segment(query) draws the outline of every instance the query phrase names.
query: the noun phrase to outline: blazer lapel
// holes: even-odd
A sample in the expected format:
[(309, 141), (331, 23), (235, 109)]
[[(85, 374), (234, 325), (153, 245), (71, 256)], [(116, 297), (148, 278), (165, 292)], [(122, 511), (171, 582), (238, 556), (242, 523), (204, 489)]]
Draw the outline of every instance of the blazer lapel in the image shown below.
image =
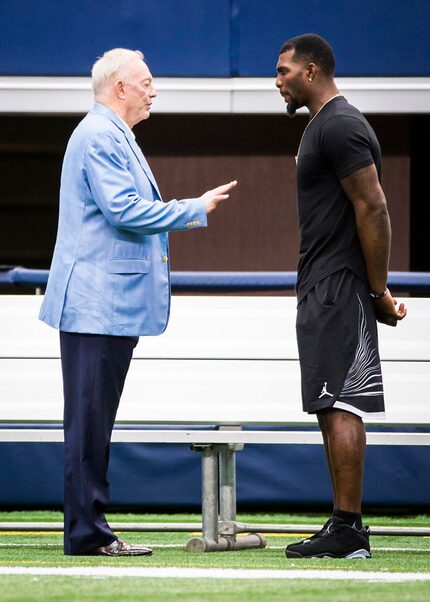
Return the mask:
[(146, 174), (151, 183), (156, 191), (158, 195), (161, 201), (161, 195), (156, 182), (155, 178), (145, 157), (140, 148), (134, 139), (131, 135), (127, 130), (123, 130), (125, 134), (127, 140), (132, 150)]
[(141, 150), (129, 130), (129, 128), (126, 128), (124, 122), (110, 109), (104, 105), (96, 102), (93, 108), (94, 112), (102, 114), (106, 116), (123, 132), (132, 151), (138, 160), (141, 166), (151, 183), (157, 193), (160, 201), (162, 198), (154, 176)]

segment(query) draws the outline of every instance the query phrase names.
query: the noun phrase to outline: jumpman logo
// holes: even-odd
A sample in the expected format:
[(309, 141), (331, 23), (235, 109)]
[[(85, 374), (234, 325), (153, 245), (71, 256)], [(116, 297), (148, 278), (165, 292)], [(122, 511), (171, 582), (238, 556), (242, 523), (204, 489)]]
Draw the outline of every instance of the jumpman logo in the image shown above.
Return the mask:
[(324, 382), (324, 385), (322, 389), (320, 394), (319, 399), (323, 397), (324, 395), (328, 395), (328, 396), (332, 397), (333, 395), (327, 391), (327, 382), (328, 381)]

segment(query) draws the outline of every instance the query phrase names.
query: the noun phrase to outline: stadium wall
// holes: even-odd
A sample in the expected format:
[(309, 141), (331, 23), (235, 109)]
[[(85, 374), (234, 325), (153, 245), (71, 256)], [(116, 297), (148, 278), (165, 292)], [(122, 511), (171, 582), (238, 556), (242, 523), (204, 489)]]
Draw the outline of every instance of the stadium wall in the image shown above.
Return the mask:
[(29, 0), (3, 1), (0, 6), (0, 75), (87, 75), (89, 65), (108, 48), (120, 46), (140, 49), (146, 52), (149, 65), (159, 77), (265, 77), (274, 75), (274, 64), (281, 43), (290, 37), (309, 31), (316, 31), (332, 42), (338, 61), (337, 76), (430, 76), (428, 41), (428, 23), (430, 19), (430, 3), (426, 0), (410, 0), (406, 3), (392, 0), (307, 0), (300, 2), (285, 0), (163, 0), (64, 0), (60, 2), (36, 2)]

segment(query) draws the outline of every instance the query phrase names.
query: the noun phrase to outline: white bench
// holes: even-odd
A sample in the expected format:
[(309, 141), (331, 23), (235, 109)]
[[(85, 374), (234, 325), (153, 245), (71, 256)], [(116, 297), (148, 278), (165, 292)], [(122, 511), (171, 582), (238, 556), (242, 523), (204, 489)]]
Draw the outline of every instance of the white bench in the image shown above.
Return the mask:
[[(295, 333), (295, 297), (205, 296), (174, 296), (172, 300), (171, 320), (167, 331), (159, 337), (141, 338), (129, 371), (113, 435), (113, 442), (187, 443), (202, 452), (203, 520), (203, 537), (190, 540), (187, 549), (203, 551), (263, 546), (265, 541), (258, 535), (235, 537), (236, 502), (235, 452), (247, 443), (295, 443), (322, 444), (320, 432), (305, 430), (279, 431), (272, 428), (288, 425), (316, 425), (316, 419), (301, 411), (299, 369)], [(0, 424), (0, 441), (63, 441), (61, 428), (42, 428), (47, 422), (54, 425), (62, 422), (62, 391), (58, 333), (37, 320), (41, 296), (0, 296)], [(387, 425), (430, 425), (430, 299), (412, 298), (405, 300), (410, 311), (407, 319), (396, 328), (380, 327), (380, 334), (387, 407)], [(368, 433), (368, 443), (382, 445), (430, 445), (430, 432), (388, 432), (381, 430)], [(246, 431), (246, 425), (267, 425), (263, 430)], [(141, 428), (142, 425), (176, 426), (173, 428)], [(15, 428), (15, 423), (31, 424), (31, 428)], [(205, 425), (218, 426), (218, 430), (204, 429)], [(134, 425), (136, 428), (121, 428), (121, 424)], [(198, 431), (186, 427), (198, 424)]]

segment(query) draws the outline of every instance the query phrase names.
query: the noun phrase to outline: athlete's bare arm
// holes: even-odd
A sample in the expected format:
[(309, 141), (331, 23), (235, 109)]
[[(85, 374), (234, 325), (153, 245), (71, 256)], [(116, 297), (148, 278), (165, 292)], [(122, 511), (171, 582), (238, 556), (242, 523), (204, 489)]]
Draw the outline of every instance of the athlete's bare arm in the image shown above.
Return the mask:
[[(385, 196), (379, 181), (376, 168), (374, 164), (358, 170), (349, 176), (341, 180), (342, 187), (351, 201), (355, 212), (357, 229), (366, 265), (367, 274), (370, 290), (377, 292), (383, 292), (387, 287), (388, 264), (391, 242), (391, 226)], [(374, 301), (378, 321), (395, 327), (398, 321), (406, 316), (407, 311), (403, 303), (396, 309), (397, 302), (388, 291), (385, 296)]]

